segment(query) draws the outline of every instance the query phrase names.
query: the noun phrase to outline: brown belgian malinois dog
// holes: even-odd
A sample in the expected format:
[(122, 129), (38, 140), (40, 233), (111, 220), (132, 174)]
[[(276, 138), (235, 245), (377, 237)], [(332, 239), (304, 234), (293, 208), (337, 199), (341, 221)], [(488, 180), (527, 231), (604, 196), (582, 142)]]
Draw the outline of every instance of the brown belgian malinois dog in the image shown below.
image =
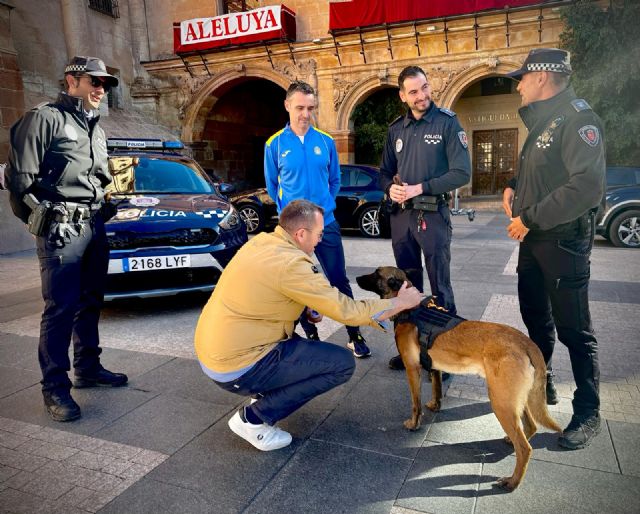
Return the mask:
[[(436, 412), (440, 410), (442, 394), (442, 371), (457, 374), (476, 374), (486, 379), (491, 407), (507, 436), (505, 440), (514, 446), (516, 457), (516, 465), (512, 476), (500, 478), (497, 484), (511, 491), (516, 489), (524, 477), (532, 451), (528, 441), (536, 432), (538, 423), (547, 428), (559, 432), (563, 431), (548, 412), (546, 401), (546, 366), (539, 348), (523, 333), (509, 326), (488, 322), (464, 320), (452, 329), (437, 336), (428, 352), (432, 362), (432, 400), (425, 406), (430, 410)], [(421, 369), (419, 336), (416, 324), (399, 321), (395, 329), (395, 341), (406, 370), (412, 401), (412, 415), (403, 425), (410, 430), (418, 430), (422, 416), (421, 399)], [(374, 273), (357, 277), (357, 283), (362, 289), (379, 294), (381, 298), (394, 298), (404, 281), (408, 281), (405, 273), (400, 269), (388, 266), (377, 268)]]

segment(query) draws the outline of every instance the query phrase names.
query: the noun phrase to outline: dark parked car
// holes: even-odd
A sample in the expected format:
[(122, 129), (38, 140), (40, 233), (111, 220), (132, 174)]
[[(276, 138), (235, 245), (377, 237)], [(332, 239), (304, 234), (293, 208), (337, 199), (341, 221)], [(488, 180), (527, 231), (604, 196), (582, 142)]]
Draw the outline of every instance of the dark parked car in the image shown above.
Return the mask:
[(608, 167), (606, 176), (607, 184), (604, 203), (599, 209), (597, 215), (596, 232), (612, 242), (615, 246), (631, 248), (640, 248), (640, 167)]
[[(385, 235), (389, 232), (388, 221), (386, 217), (379, 218), (378, 206), (384, 195), (378, 184), (379, 168), (363, 165), (341, 165), (341, 188), (336, 199), (336, 206), (335, 217), (342, 228), (357, 228), (366, 237), (379, 237)], [(255, 233), (267, 227), (277, 223), (277, 213), (275, 204), (268, 194), (266, 188), (261, 188), (230, 195), (231, 200), (238, 210), (246, 225), (248, 233)]]
[(211, 291), (224, 267), (247, 239), (245, 226), (235, 208), (194, 160), (181, 154), (182, 143), (153, 140), (109, 139), (107, 144), (109, 151), (109, 165), (114, 181), (109, 187), (111, 202), (117, 205), (117, 213), (106, 225), (110, 254), (108, 273), (106, 299), (161, 296), (193, 291)]

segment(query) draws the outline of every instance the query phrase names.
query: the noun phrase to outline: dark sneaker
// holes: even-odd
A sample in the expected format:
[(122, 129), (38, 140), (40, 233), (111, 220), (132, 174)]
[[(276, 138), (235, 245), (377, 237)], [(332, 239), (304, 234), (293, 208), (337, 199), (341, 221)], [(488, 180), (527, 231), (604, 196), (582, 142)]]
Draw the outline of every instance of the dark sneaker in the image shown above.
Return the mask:
[(347, 343), (347, 347), (351, 350), (356, 358), (362, 358), (370, 356), (371, 352), (367, 345), (365, 340), (362, 335), (358, 333), (358, 334)]
[(558, 394), (553, 380), (554, 374), (548, 371), (546, 379), (546, 403), (549, 405), (555, 405), (559, 403)]
[(388, 364), (389, 368), (393, 370), (404, 370), (405, 368), (404, 364), (400, 355), (396, 355), (395, 357), (391, 358)]
[(69, 391), (67, 390), (62, 390), (58, 391), (43, 391), (44, 403), (47, 411), (53, 420), (61, 422), (66, 422), (75, 420), (81, 417), (81, 411), (79, 406), (73, 399)]
[(76, 376), (74, 384), (74, 387), (79, 388), (85, 388), (102, 386), (109, 387), (118, 387), (126, 385), (128, 381), (128, 377), (124, 374), (120, 373), (114, 373), (103, 368), (95, 374), (89, 375)]
[(584, 448), (590, 444), (593, 438), (599, 434), (601, 430), (601, 420), (599, 415), (595, 414), (587, 417), (573, 415), (572, 420), (564, 431), (558, 442), (560, 446), (566, 449), (573, 450)]

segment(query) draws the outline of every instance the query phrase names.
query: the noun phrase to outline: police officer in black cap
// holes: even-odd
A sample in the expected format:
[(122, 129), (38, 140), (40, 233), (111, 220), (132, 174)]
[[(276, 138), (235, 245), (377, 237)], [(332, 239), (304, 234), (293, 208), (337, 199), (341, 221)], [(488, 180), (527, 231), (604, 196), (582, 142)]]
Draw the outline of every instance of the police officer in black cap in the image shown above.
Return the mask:
[[(406, 271), (412, 284), (423, 292), (422, 253), (424, 257), (432, 295), (439, 306), (446, 308), (452, 314), (457, 314), (450, 277), (450, 248), (452, 229), (448, 204), (449, 192), (466, 184), (470, 180), (471, 168), (466, 134), (452, 111), (436, 107), (431, 98), (431, 88), (425, 72), (418, 66), (409, 66), (402, 70), (398, 79), (400, 99), (408, 105), (407, 114), (396, 119), (390, 124), (381, 162), (380, 185), (394, 203), (390, 218), (392, 245), (397, 266)], [(393, 369), (404, 369), (400, 355), (390, 359), (389, 367)]]
[(98, 325), (105, 284), (109, 255), (104, 223), (109, 214), (104, 206), (105, 187), (112, 181), (108, 168), (105, 135), (99, 124), (98, 106), (105, 95), (119, 80), (107, 72), (104, 62), (94, 57), (77, 56), (73, 58), (65, 69), (66, 92), (61, 93), (55, 103), (42, 104), (29, 111), (11, 128), (10, 139), (11, 144), (6, 175), (12, 209), (36, 237), (45, 307), (42, 317), (38, 355), (43, 377), (41, 381), (45, 407), (55, 421), (70, 421), (81, 417), (80, 408), (70, 395), (71, 382), (67, 374), (70, 369), (68, 350), (73, 338), (75, 387), (120, 386), (127, 384), (127, 375), (107, 371), (100, 363)]
[[(521, 152), (517, 177), (512, 180), (503, 195), (503, 209), (512, 220), (507, 229), (510, 237), (520, 242), (518, 265), (518, 291), (521, 315), (531, 338), (540, 348), (550, 371), (556, 331), (559, 340), (568, 347), (576, 387), (573, 400), (573, 418), (558, 441), (567, 450), (586, 447), (601, 430), (599, 411), (599, 370), (596, 340), (591, 323), (588, 300), (588, 286), (590, 274), (590, 257), (594, 236), (594, 213), (602, 198), (605, 180), (605, 150), (601, 121), (584, 99), (578, 99), (569, 82), (571, 70), (569, 52), (553, 48), (542, 48), (531, 51), (520, 69), (507, 75), (520, 80), (517, 89), (523, 99), (519, 114), (529, 131)], [(550, 372), (547, 378), (547, 403), (558, 403)]]

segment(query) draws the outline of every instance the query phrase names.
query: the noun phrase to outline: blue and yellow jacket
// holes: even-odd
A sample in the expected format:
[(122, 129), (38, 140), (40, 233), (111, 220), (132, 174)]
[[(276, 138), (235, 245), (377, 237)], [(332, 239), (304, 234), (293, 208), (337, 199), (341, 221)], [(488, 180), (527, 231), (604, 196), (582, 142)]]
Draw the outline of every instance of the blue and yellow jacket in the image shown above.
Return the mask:
[(330, 135), (313, 127), (309, 128), (303, 144), (287, 123), (285, 128), (279, 131), (269, 138), (265, 144), (264, 167), (266, 185), (269, 195), (276, 202), (278, 213), (290, 202), (297, 199), (305, 199), (315, 203), (323, 208), (325, 226), (334, 221), (335, 199), (340, 188), (340, 166), (334, 141)]

